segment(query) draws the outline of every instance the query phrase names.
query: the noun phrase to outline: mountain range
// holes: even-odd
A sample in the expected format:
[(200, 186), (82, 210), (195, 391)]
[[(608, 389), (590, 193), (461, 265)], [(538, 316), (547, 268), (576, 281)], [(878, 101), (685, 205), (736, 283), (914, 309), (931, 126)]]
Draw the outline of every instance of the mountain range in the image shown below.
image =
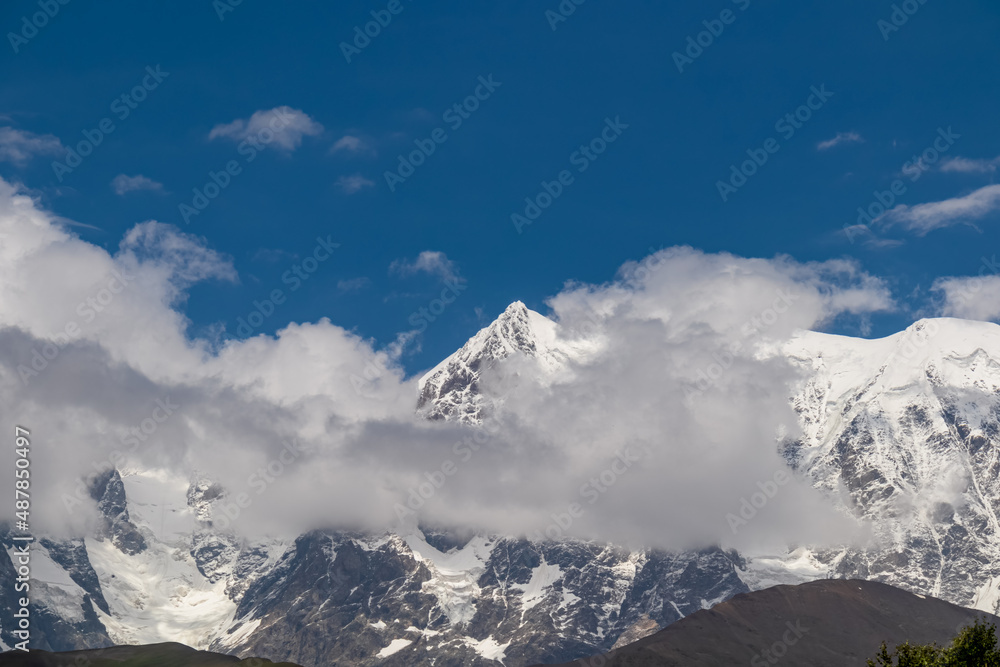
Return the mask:
[[(212, 518), (227, 491), (212, 480), (157, 470), (110, 470), (94, 480), (89, 490), (105, 521), (87, 538), (40, 537), (33, 552), (33, 647), (61, 651), (124, 644), (178, 642), (200, 649), (313, 665), (519, 665), (564, 662), (612, 650), (739, 595), (773, 586), (834, 578), (881, 582), (991, 614), (1000, 609), (1000, 326), (956, 319), (920, 320), (901, 333), (877, 341), (801, 331), (775, 351), (802, 375), (787, 399), (800, 420), (801, 435), (775, 443), (790, 473), (808, 480), (838, 510), (871, 526), (869, 546), (816, 547), (801, 543), (777, 554), (744, 553), (719, 547), (685, 551), (634, 548), (577, 539), (550, 540), (416, 527), (377, 534), (330, 530), (252, 542), (213, 526)], [(559, 324), (517, 302), (421, 379), (415, 409), (426, 419), (481, 424), (491, 410), (503, 409), (503, 396), (492, 395), (489, 379), (517, 357), (531, 358), (542, 382), (554, 381), (568, 365), (595, 352), (596, 342), (564, 336)], [(0, 624), (15, 607), (12, 559), (0, 557)], [(14, 645), (10, 628), (0, 626), (0, 649)], [(8, 554), (14, 545), (7, 531), (0, 536)]]

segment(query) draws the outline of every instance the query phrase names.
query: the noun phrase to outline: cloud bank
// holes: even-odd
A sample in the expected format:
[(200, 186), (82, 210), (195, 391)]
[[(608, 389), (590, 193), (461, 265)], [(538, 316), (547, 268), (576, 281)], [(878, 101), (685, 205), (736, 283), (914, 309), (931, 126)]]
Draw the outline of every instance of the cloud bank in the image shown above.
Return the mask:
[[(482, 429), (425, 421), (414, 414), (418, 380), (404, 375), (395, 346), (383, 349), (332, 322), (292, 323), (276, 334), (215, 344), (189, 335), (182, 311), (187, 289), (199, 281), (239, 279), (231, 261), (198, 238), (153, 221), (130, 229), (114, 254), (75, 237), (30, 198), (0, 180), (0, 372), (0, 412), (5, 423), (29, 428), (33, 436), (33, 521), (37, 531), (83, 531), (93, 512), (67, 501), (84, 476), (113, 462), (121, 469), (161, 469), (188, 481), (207, 477), (223, 484), (230, 500), (244, 494), (250, 501), (232, 527), (244, 533), (296, 533), (313, 527), (338, 526), (392, 529), (412, 520), (510, 533), (564, 534), (669, 548), (847, 539), (852, 530), (809, 485), (793, 479), (747, 529), (734, 536), (725, 517), (786, 465), (777, 452), (779, 438), (795, 436), (796, 417), (786, 400), (797, 378), (792, 368), (771, 352), (797, 330), (894, 307), (886, 286), (848, 260), (801, 264), (789, 258), (753, 259), (673, 247), (623, 267), (615, 279), (603, 285), (569, 284), (548, 302), (559, 339), (583, 351), (555, 374), (539, 375), (531, 358), (513, 357), (485, 377), (483, 387), (503, 403)], [(411, 269), (447, 274), (446, 257), (420, 256)], [(368, 377), (364, 393), (351, 380)], [(11, 463), (11, 448), (3, 448), (2, 463)]]

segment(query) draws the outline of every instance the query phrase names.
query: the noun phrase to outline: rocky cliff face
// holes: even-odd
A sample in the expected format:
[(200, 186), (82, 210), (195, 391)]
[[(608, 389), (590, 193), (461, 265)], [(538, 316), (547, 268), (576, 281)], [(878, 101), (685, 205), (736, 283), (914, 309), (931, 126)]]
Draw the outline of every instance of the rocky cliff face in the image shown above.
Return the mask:
[(714, 550), (682, 555), (653, 552), (634, 552), (588, 543), (537, 543), (498, 537), (473, 536), (467, 543), (442, 551), (428, 543), (420, 531), (403, 536), (387, 535), (378, 538), (338, 533), (313, 533), (299, 538), (271, 573), (258, 580), (241, 599), (231, 636), (218, 639), (214, 649), (280, 656), (305, 664), (387, 664), (486, 665), (502, 659), (507, 665), (562, 660), (609, 649), (623, 632), (644, 618), (660, 628), (689, 613), (748, 589), (736, 574), (737, 556)]

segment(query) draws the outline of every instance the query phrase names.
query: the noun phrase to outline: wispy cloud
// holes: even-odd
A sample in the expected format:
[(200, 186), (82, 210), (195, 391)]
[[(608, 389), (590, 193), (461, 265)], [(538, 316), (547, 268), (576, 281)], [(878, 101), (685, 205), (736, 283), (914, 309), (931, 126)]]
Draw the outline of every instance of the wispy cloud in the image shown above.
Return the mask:
[(839, 133), (834, 137), (828, 140), (822, 141), (817, 144), (817, 150), (824, 151), (830, 149), (841, 144), (852, 143), (860, 143), (864, 141), (863, 137), (856, 132), (852, 131), (848, 132), (843, 132)]
[(989, 160), (985, 159), (972, 159), (961, 157), (956, 157), (944, 160), (939, 170), (943, 172), (968, 173), (994, 173), (1000, 165), (1000, 157)]
[(282, 106), (267, 110), (259, 110), (247, 119), (237, 119), (229, 123), (216, 125), (209, 133), (209, 139), (226, 138), (238, 141), (253, 139), (264, 144), (273, 143), (280, 148), (290, 152), (301, 145), (304, 136), (314, 136), (322, 133), (324, 127), (302, 111), (286, 106)]
[(341, 176), (336, 183), (337, 187), (344, 193), (350, 195), (355, 194), (365, 188), (374, 186), (373, 182), (359, 174), (355, 174), (348, 176)]
[(942, 296), (940, 314), (944, 316), (986, 321), (1000, 321), (1000, 276), (989, 275), (987, 276), (959, 277), (946, 277), (935, 280), (931, 289)]
[(418, 273), (425, 273), (438, 276), (445, 281), (454, 281), (460, 279), (459, 273), (453, 262), (448, 258), (444, 252), (427, 250), (420, 253), (416, 259), (412, 261), (401, 259), (393, 261), (389, 268), (390, 273), (402, 276), (409, 276)]
[(129, 192), (138, 191), (147, 191), (164, 192), (163, 184), (142, 175), (128, 176), (124, 174), (120, 174), (111, 181), (112, 188), (116, 194), (123, 195)]
[(375, 153), (370, 143), (355, 135), (345, 135), (336, 141), (330, 150), (331, 154), (345, 152), (353, 154), (370, 153)]
[(363, 289), (371, 285), (372, 281), (366, 277), (358, 277), (353, 279), (339, 280), (337, 283), (337, 288), (340, 293), (344, 293), (356, 291)]
[(34, 156), (41, 155), (57, 155), (63, 153), (65, 149), (58, 138), (51, 134), (39, 135), (31, 132), (10, 127), (2, 127), (0, 131), (0, 161), (5, 161), (21, 166)]
[(919, 236), (923, 236), (934, 230), (981, 219), (1000, 209), (1000, 185), (989, 185), (962, 196), (936, 202), (931, 202), (912, 206), (900, 205), (890, 210), (878, 219), (879, 224), (886, 227), (898, 226)]

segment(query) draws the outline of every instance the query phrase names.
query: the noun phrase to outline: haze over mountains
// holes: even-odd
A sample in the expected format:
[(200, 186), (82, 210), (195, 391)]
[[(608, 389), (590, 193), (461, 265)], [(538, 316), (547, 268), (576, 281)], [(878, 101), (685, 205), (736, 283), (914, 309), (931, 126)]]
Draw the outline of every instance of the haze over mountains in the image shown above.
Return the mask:
[[(746, 436), (771, 448), (758, 450), (758, 482), (728, 495), (724, 504), (710, 508), (717, 541), (696, 549), (660, 549), (587, 539), (589, 517), (618, 512), (625, 527), (648, 517), (624, 514), (633, 480), (662, 454), (715, 490), (715, 484), (683, 446), (649, 454), (630, 468), (597, 458), (594, 503), (575, 484), (566, 498), (566, 518), (547, 517), (518, 533), (469, 532), (417, 522), (420, 512), (406, 512), (390, 531), (322, 531), (262, 538), (232, 532), (224, 515), (235, 494), (210, 478), (179, 475), (166, 469), (130, 469), (97, 478), (89, 491), (106, 519), (101, 530), (81, 541), (49, 536), (37, 550), (36, 613), (45, 620), (42, 648), (67, 649), (114, 643), (183, 642), (191, 646), (313, 665), (335, 658), (353, 664), (523, 664), (564, 661), (608, 650), (633, 625), (662, 627), (737, 594), (773, 585), (836, 577), (877, 580), (995, 614), (1000, 600), (998, 449), (1000, 326), (952, 319), (923, 320), (897, 335), (875, 341), (801, 331), (779, 345), (754, 347), (754, 355), (772, 354), (773, 360), (742, 359), (739, 347), (705, 365), (677, 400), (694, 411), (742, 373), (780, 363), (796, 381), (784, 401), (801, 428)], [(471, 424), (465, 443), (473, 454), (489, 449), (489, 423), (516, 417), (525, 400), (563, 402), (610, 340), (581, 330), (565, 336), (559, 325), (517, 303), (423, 378), (415, 408), (424, 419)], [(797, 525), (802, 503), (812, 503), (816, 541), (774, 548), (781, 525)], [(648, 515), (667, 514), (664, 530), (695, 531), (706, 515), (703, 507), (668, 508), (649, 501)], [(704, 424), (724, 435), (746, 432), (747, 423)], [(543, 540), (522, 537), (533, 527), (558, 528)], [(575, 436), (606, 424), (567, 424)], [(604, 468), (624, 481), (601, 484)], [(477, 432), (486, 434), (480, 450), (472, 450)], [(462, 480), (460, 468), (440, 489)], [(615, 404), (635, 395), (600, 397)], [(686, 511), (697, 517), (688, 524), (676, 518)], [(9, 561), (0, 559), (5, 578), (10, 576)], [(460, 447), (453, 452), (456, 468), (462, 463)]]

